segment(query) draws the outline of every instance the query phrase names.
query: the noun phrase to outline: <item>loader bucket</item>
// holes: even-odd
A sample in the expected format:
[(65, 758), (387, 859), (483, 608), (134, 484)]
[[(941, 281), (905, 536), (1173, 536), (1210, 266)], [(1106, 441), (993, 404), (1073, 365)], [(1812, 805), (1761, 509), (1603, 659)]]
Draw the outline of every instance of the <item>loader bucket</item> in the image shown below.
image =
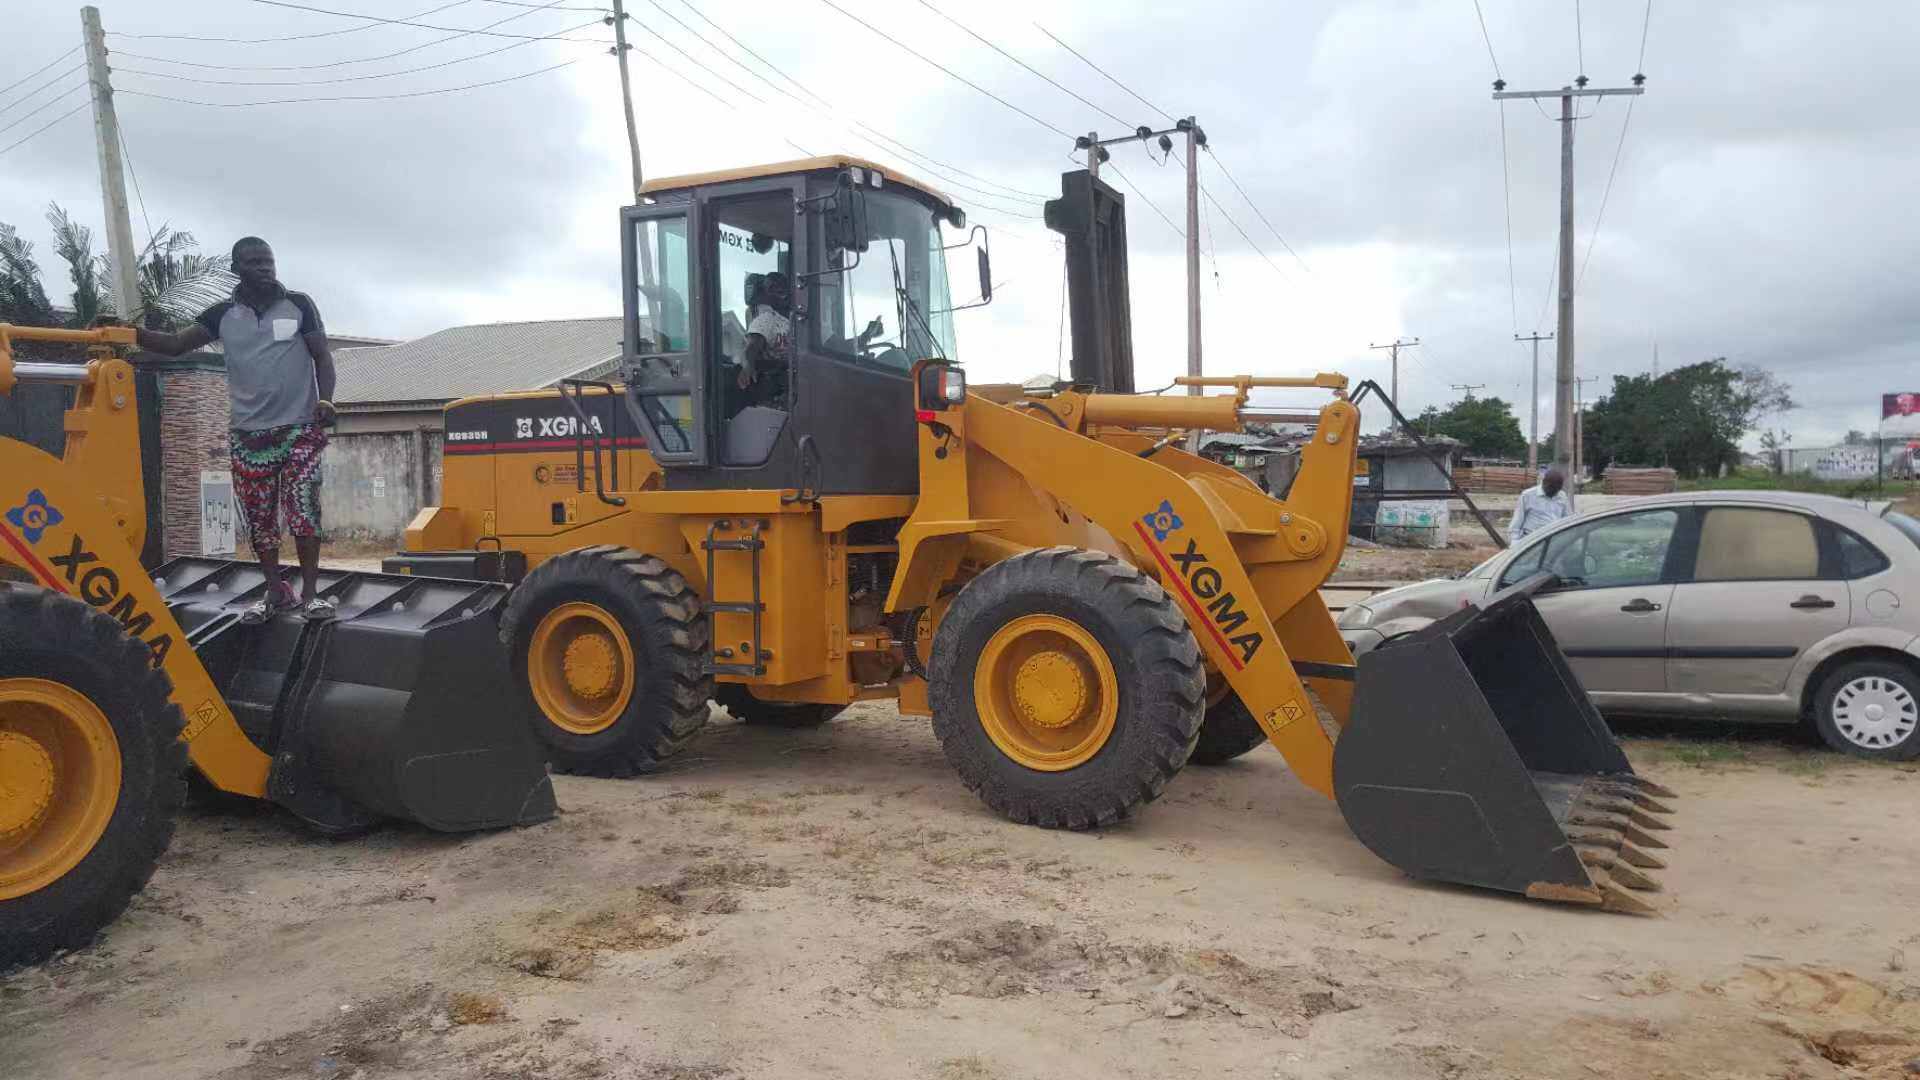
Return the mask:
[(1665, 865), (1648, 850), (1662, 848), (1670, 792), (1638, 777), (1574, 674), (1530, 598), (1554, 578), (1544, 573), (1359, 659), (1351, 721), (1336, 741), (1333, 773), (1336, 798), (1352, 830), (1374, 853), (1413, 877), (1471, 885), (1637, 913), (1654, 911), (1639, 895), (1659, 887), (1649, 872)]
[(155, 581), (249, 737), (273, 758), (267, 796), (321, 831), (345, 833), (394, 817), (447, 833), (528, 824), (552, 817), (556, 807), (542, 749), (521, 709), (497, 629), (497, 608), (507, 589), (504, 585), (400, 575), (322, 571), (319, 591), (337, 602), (337, 619), (316, 623), (285, 614), (257, 627), (240, 624), (238, 614), (265, 591), (265, 578), (255, 563), (181, 557), (157, 570)]

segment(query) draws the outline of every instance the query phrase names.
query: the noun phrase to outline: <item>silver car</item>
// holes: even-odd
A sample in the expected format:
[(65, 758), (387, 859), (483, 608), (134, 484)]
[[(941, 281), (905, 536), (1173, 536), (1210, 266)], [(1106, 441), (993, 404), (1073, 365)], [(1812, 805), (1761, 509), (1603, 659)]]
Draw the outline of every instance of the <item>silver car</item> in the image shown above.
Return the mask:
[(1860, 756), (1906, 760), (1920, 757), (1920, 522), (1889, 507), (1812, 494), (1726, 491), (1659, 496), (1563, 520), (1528, 537), (1459, 577), (1385, 590), (1345, 609), (1339, 620), (1342, 636), (1358, 656), (1544, 570), (1561, 579), (1534, 600), (1595, 704), (1606, 712), (1810, 722), (1831, 747)]

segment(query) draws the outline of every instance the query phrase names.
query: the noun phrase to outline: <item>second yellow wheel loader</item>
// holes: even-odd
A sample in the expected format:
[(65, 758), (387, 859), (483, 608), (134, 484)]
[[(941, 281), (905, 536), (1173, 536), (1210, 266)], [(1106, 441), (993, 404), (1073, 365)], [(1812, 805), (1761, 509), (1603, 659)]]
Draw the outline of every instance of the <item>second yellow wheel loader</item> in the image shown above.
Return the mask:
[[(390, 817), (453, 833), (542, 821), (556, 812), (543, 750), (517, 707), (497, 636), (504, 585), (324, 571), (320, 588), (339, 605), (336, 622), (312, 623), (286, 616), (252, 627), (238, 617), (268, 586), (256, 563), (188, 557), (147, 570), (137, 558), (148, 526), (133, 368), (118, 355), (134, 343), (130, 328), (68, 331), (0, 325), (0, 396), (22, 382), (64, 384), (74, 391), (58, 456), (18, 439), (0, 437), (0, 969), (84, 944), (141, 890), (169, 843), (190, 767), (219, 791), (275, 802), (321, 833), (348, 834)], [(88, 345), (88, 364), (14, 362), (15, 340)]]
[[(644, 203), (622, 211), (624, 349), (615, 372), (538, 391), (458, 401), (447, 407), (443, 503), (418, 515), (389, 571), (511, 583), (499, 628), (525, 709), (558, 768), (607, 777), (647, 771), (684, 746), (708, 718), (711, 698), (745, 721), (794, 727), (822, 723), (856, 700), (893, 699), (903, 713), (929, 715), (950, 764), (991, 808), (1017, 821), (1081, 829), (1121, 820), (1154, 799), (1188, 762), (1217, 763), (1271, 740), (1303, 783), (1337, 800), (1357, 836), (1384, 859), (1414, 876), (1642, 912), (1668, 794), (1637, 776), (1575, 679), (1528, 597), (1553, 583), (1544, 576), (1363, 658), (1357, 669), (1318, 593), (1344, 551), (1360, 422), (1343, 377), (1182, 379), (1205, 397), (1134, 394), (1121, 197), (1085, 172), (1067, 174), (1047, 223), (1066, 238), (1075, 345), (1072, 378), (969, 387), (955, 342), (947, 250), (975, 250), (982, 303), (993, 295), (985, 245), (957, 205), (929, 187), (857, 158), (829, 157), (651, 182)], [(1181, 447), (1187, 434), (1275, 420), (1309, 425), (1297, 477), (1284, 500)], [(1324, 396), (1310, 412), (1263, 412), (1249, 398), (1261, 386)]]

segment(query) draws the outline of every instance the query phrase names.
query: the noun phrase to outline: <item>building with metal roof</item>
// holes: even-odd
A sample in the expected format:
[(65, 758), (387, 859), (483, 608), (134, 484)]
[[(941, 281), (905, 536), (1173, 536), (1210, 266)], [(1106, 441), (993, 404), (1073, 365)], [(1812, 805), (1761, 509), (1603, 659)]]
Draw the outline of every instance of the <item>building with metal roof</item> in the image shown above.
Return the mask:
[(464, 397), (547, 387), (569, 377), (595, 377), (615, 368), (622, 349), (622, 319), (617, 316), (483, 324), (453, 327), (398, 344), (334, 350), (337, 380), (335, 401), (341, 413), (341, 433), (440, 426), (440, 411), (447, 402)]

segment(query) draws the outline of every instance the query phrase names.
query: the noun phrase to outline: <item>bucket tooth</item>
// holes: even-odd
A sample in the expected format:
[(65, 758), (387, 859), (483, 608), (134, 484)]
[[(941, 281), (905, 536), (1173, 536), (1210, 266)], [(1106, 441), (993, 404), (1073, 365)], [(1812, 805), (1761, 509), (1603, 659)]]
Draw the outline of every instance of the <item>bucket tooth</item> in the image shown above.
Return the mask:
[(1662, 785), (1638, 776), (1627, 778), (1647, 794), (1659, 798), (1679, 798), (1676, 793)]
[(1625, 836), (1614, 831), (1584, 828), (1567, 830), (1568, 839), (1576, 844), (1602, 849), (1615, 853), (1620, 860), (1632, 866), (1650, 869), (1663, 869), (1666, 865), (1664, 861), (1641, 850), (1627, 840)]
[(1669, 846), (1666, 842), (1636, 827), (1628, 826), (1624, 831), (1625, 839), (1641, 848), (1665, 849)]
[(1586, 848), (1580, 850), (1581, 862), (1588, 867), (1605, 870), (1611, 879), (1629, 888), (1644, 891), (1659, 891), (1661, 886), (1655, 879), (1639, 872), (1608, 852)]
[(1649, 869), (1664, 869), (1667, 865), (1664, 860), (1646, 853), (1630, 843), (1623, 842), (1618, 849), (1619, 858), (1629, 864), (1637, 867)]
[(1652, 916), (1657, 914), (1657, 909), (1639, 898), (1609, 882), (1603, 881), (1596, 886), (1602, 897), (1601, 906), (1605, 910), (1629, 914)]
[(1644, 829), (1664, 831), (1673, 829), (1670, 824), (1646, 812), (1636, 810), (1629, 813), (1629, 820), (1634, 824)]
[(1646, 811), (1664, 814), (1673, 814), (1672, 808), (1655, 800), (1650, 792), (1645, 791), (1641, 786), (1625, 781), (1607, 781), (1592, 786), (1600, 792), (1615, 799), (1623, 801)]

